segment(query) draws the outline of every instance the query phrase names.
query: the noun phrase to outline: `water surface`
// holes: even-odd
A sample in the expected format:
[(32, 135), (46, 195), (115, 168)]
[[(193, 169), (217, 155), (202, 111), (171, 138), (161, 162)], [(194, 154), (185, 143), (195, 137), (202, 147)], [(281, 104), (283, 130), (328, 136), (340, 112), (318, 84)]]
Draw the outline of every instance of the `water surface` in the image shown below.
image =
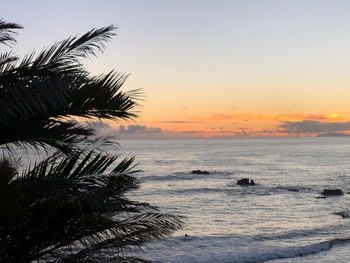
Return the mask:
[[(347, 251), (350, 234), (350, 219), (345, 219), (333, 213), (350, 209), (350, 195), (318, 199), (323, 188), (340, 188), (346, 192), (350, 192), (350, 138), (281, 138), (265, 139), (195, 140), (124, 140), (120, 142), (123, 153), (135, 156), (144, 172), (138, 175), (145, 181), (140, 189), (133, 192), (132, 197), (158, 205), (164, 211), (186, 216), (186, 223), (183, 230), (177, 232), (172, 239), (150, 245), (145, 251), (148, 257), (158, 262), (263, 262), (271, 260), (276, 263), (289, 262), (341, 262), (350, 255)], [(249, 187), (238, 186), (235, 181), (245, 177), (253, 179), (257, 185)], [(211, 174), (205, 175), (190, 174), (195, 169), (207, 170)], [(298, 193), (289, 190), (298, 188)]]

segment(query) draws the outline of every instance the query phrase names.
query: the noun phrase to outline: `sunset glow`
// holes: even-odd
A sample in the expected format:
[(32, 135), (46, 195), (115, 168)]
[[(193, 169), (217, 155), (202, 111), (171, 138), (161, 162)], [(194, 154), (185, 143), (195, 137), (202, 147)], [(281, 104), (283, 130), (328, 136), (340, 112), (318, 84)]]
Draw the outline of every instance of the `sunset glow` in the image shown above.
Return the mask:
[[(120, 125), (137, 125), (160, 129), (159, 134), (150, 134), (145, 137), (220, 137), (291, 136), (314, 136), (325, 133), (348, 133), (347, 126), (350, 119), (350, 66), (350, 38), (348, 31), (350, 2), (346, 1), (292, 1), (220, 1), (219, 5), (212, 1), (179, 1), (168, 2), (158, 0), (144, 1), (87, 1), (83, 6), (71, 1), (50, 2), (50, 12), (43, 12), (32, 7), (32, 3), (23, 2), (20, 10), (11, 9), (12, 1), (6, 0), (1, 3), (4, 19), (13, 20), (24, 25), (26, 30), (19, 36), (18, 52), (23, 55), (32, 48), (40, 49), (59, 39), (100, 26), (114, 24), (119, 27), (118, 36), (109, 43), (104, 55), (86, 62), (89, 68), (95, 75), (113, 68), (132, 74), (124, 85), (124, 89), (142, 89), (144, 94), (136, 123), (110, 123), (116, 132)], [(287, 123), (298, 126), (290, 130), (284, 127)], [(61, 13), (62, 6), (69, 4), (70, 8)], [(31, 19), (40, 14), (41, 21)], [(37, 1), (41, 6), (45, 7), (45, 1)], [(79, 12), (79, 24), (74, 18)]]

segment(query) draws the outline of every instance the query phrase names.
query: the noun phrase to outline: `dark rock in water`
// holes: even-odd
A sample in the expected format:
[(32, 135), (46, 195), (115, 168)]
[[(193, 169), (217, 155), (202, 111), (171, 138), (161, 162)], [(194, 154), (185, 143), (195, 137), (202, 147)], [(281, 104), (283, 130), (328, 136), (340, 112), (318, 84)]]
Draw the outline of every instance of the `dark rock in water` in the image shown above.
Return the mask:
[(237, 181), (237, 185), (249, 185), (250, 184), (249, 179), (250, 178), (243, 178)]
[(341, 211), (343, 212), (337, 212), (333, 214), (338, 215), (343, 217), (341, 218), (349, 218), (350, 216), (346, 211)]
[(325, 196), (318, 196), (314, 198), (321, 199), (325, 199), (327, 197)]
[(322, 193), (321, 193), (322, 195), (331, 196), (338, 196), (343, 195), (343, 191), (340, 189), (324, 189)]
[(237, 185), (255, 185), (255, 182), (253, 180), (249, 180), (249, 178), (243, 178), (237, 181)]
[(207, 171), (198, 170), (195, 170), (191, 171), (191, 174), (207, 174), (205, 175), (211, 174)]
[(286, 190), (293, 192), (299, 192), (299, 189), (293, 188), (289, 188)]
[(333, 214), (342, 216), (343, 215), (347, 212), (343, 211), (340, 211), (342, 212), (334, 212)]

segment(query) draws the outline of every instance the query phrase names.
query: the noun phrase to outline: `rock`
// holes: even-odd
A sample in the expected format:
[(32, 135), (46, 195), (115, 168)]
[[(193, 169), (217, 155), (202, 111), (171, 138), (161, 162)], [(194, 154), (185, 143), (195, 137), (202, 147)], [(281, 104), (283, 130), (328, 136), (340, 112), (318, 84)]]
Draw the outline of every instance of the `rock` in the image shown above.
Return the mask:
[(191, 174), (207, 174), (205, 175), (211, 174), (207, 171), (198, 170), (195, 170), (191, 171)]
[(322, 193), (320, 194), (327, 196), (338, 196), (343, 195), (343, 191), (340, 189), (324, 189)]
[(249, 180), (249, 178), (243, 178), (237, 181), (237, 185), (255, 185), (255, 182), (253, 180)]
[(327, 197), (325, 196), (318, 196), (314, 198), (321, 199), (325, 199)]
[(288, 188), (287, 191), (295, 192), (299, 192), (299, 189), (293, 188)]
[(341, 211), (343, 212), (336, 212), (333, 214), (341, 216), (343, 218), (349, 218), (350, 216), (346, 211)]
[(237, 185), (249, 185), (249, 178), (243, 178), (237, 181)]
[(335, 212), (332, 214), (337, 215), (339, 215), (341, 216), (347, 213), (344, 211), (340, 211), (342, 212)]

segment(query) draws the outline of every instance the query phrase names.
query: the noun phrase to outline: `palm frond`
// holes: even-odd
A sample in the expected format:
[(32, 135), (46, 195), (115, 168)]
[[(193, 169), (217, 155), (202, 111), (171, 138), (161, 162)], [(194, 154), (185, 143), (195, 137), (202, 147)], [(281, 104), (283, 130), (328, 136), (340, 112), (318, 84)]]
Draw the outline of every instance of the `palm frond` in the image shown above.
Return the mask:
[(51, 74), (45, 77), (33, 76), (27, 76), (20, 79), (18, 75), (14, 81), (4, 80), (0, 74), (0, 118), (2, 125), (15, 125), (18, 123), (40, 118), (43, 119), (51, 117), (57, 117), (60, 113), (64, 113), (69, 106), (69, 91), (68, 87), (72, 80), (71, 78)]
[[(139, 207), (147, 207), (154, 208), (146, 203), (130, 202), (122, 194), (131, 189), (139, 188), (139, 180), (131, 176), (136, 171), (133, 158), (126, 158), (115, 164), (119, 156), (111, 156), (99, 153), (79, 151), (70, 156), (65, 156), (60, 160), (49, 158), (24, 171), (20, 177), (26, 184), (30, 193), (31, 199), (54, 198), (63, 194), (70, 196), (75, 196), (76, 204), (80, 210), (86, 213), (99, 211), (112, 213), (112, 214), (129, 211), (137, 211)], [(108, 169), (113, 170), (108, 174), (103, 173)], [(110, 169), (111, 165), (115, 167)]]
[(11, 44), (16, 42), (16, 40), (13, 36), (17, 33), (13, 30), (24, 28), (20, 25), (15, 23), (9, 23), (4, 21), (0, 19), (0, 44), (10, 45)]
[[(119, 252), (128, 247), (138, 247), (147, 242), (157, 240), (168, 235), (180, 227), (181, 221), (178, 217), (156, 213), (142, 213), (131, 217), (121, 214), (133, 212), (140, 213), (144, 208), (153, 209), (148, 204), (132, 201), (123, 196), (124, 191), (137, 187), (137, 180), (131, 176), (135, 171), (132, 159), (124, 159), (114, 166), (117, 158), (92, 152), (79, 152), (72, 156), (65, 156), (60, 160), (49, 158), (37, 164), (32, 168), (25, 171), (20, 175), (6, 181), (5, 185), (20, 185), (22, 213), (11, 223), (7, 220), (7, 224), (0, 224), (0, 241), (6, 236), (10, 244), (15, 240), (23, 254), (30, 254), (32, 259), (36, 259), (49, 256), (68, 260), (63, 262), (77, 262), (84, 259), (91, 259), (98, 255), (102, 255), (121, 263), (128, 258), (122, 258)], [(3, 248), (5, 252), (12, 248), (4, 243)], [(27, 218), (24, 221), (17, 218)], [(108, 168), (111, 172), (106, 173)], [(0, 165), (0, 176), (2, 170)]]
[(40, 120), (36, 121), (21, 123), (9, 126), (0, 124), (0, 144), (4, 148), (11, 150), (11, 146), (28, 146), (38, 150), (42, 149), (46, 150), (47, 145), (57, 149), (66, 154), (71, 154), (76, 149), (81, 147), (77, 144), (87, 140), (87, 137), (93, 135), (93, 130), (87, 127), (81, 126), (73, 122), (54, 120), (43, 121)]
[(102, 236), (100, 241), (93, 245), (90, 244), (87, 248), (82, 249), (78, 252), (67, 258), (74, 261), (67, 261), (70, 262), (81, 261), (86, 258), (90, 258), (100, 254), (106, 257), (112, 258), (118, 250), (120, 251), (129, 247), (139, 247), (147, 243), (159, 240), (170, 235), (174, 231), (180, 229), (183, 221), (178, 217), (166, 214), (152, 213), (145, 213), (139, 215), (133, 216), (123, 221), (115, 221), (114, 227), (112, 228)]
[[(90, 77), (79, 60), (90, 55), (96, 55), (96, 50), (103, 51), (105, 42), (114, 35), (115, 26), (111, 26), (92, 30), (80, 37), (72, 37), (57, 43), (35, 56), (35, 52), (30, 53), (17, 65), (18, 58), (9, 53), (3, 54), (0, 58), (0, 129), (12, 134), (4, 137), (0, 143), (7, 144), (13, 137), (13, 142), (25, 142), (18, 145), (31, 145), (38, 137), (24, 136), (20, 139), (19, 135), (27, 135), (20, 132), (11, 132), (15, 130), (21, 130), (21, 126), (32, 126), (34, 131), (41, 127), (45, 130), (41, 133), (46, 133), (47, 126), (40, 123), (47, 123), (56, 118), (66, 118), (70, 116), (75, 116), (87, 118), (110, 119), (128, 119), (136, 117), (136, 112), (132, 111), (137, 105), (136, 101), (140, 91), (121, 92), (121, 87), (128, 76), (113, 71), (105, 75)], [(67, 141), (58, 140), (54, 142), (55, 136), (49, 141), (44, 137), (39, 140), (42, 146), (46, 144), (61, 150), (68, 151), (71, 147)], [(70, 133), (64, 134), (60, 137), (69, 138), (72, 134), (70, 129)], [(78, 129), (75, 137), (79, 137), (81, 133)], [(79, 140), (70, 140), (75, 144)]]
[(88, 74), (80, 62), (80, 59), (90, 55), (95, 55), (95, 50), (102, 50), (104, 47), (104, 42), (110, 39), (113, 34), (114, 26), (110, 26), (104, 28), (91, 30), (80, 38), (74, 37), (55, 44), (51, 47), (42, 51), (37, 57), (35, 53), (31, 53), (24, 58), (19, 66), (13, 67), (1, 73), (0, 80), (1, 96), (2, 100), (7, 103), (1, 107), (0, 112), (2, 115), (0, 119), (3, 121), (13, 118), (18, 118), (24, 114), (25, 117), (36, 117), (41, 113), (45, 117), (54, 117), (60, 113), (64, 116), (66, 109), (68, 111), (70, 102), (69, 91), (75, 88), (77, 81), (84, 83)]
[(71, 37), (56, 43), (50, 47), (41, 51), (37, 56), (33, 52), (25, 58), (20, 65), (22, 67), (29, 68), (33, 70), (46, 72), (47, 71), (59, 71), (62, 73), (85, 73), (79, 59), (85, 58), (91, 55), (96, 56), (96, 50), (101, 51), (105, 48), (105, 42), (111, 39), (111, 37), (116, 34), (112, 32), (117, 28), (112, 25), (110, 26), (92, 30), (80, 37)]
[[(18, 174), (17, 170), (9, 160), (4, 159), (0, 161), (0, 214), (3, 216), (0, 216), (0, 225), (8, 224), (14, 219), (19, 217), (21, 209), (21, 189), (19, 185), (15, 183), (12, 183), (12, 181)], [(5, 216), (6, 213), (9, 216)]]
[(102, 119), (116, 119), (114, 118), (128, 119), (136, 117), (136, 113), (131, 111), (139, 104), (135, 101), (141, 97), (141, 90), (135, 90), (127, 92), (122, 92), (121, 88), (129, 75), (126, 75), (112, 71), (107, 74), (102, 75), (88, 79), (83, 85), (78, 85), (72, 97), (72, 103), (70, 106), (71, 114), (73, 115), (91, 117), (96, 117)]
[(18, 57), (18, 56), (12, 54), (12, 52), (7, 52), (0, 54), (0, 75), (3, 71), (4, 72), (11, 70), (15, 65), (15, 62), (17, 62), (19, 58)]
[[(99, 153), (95, 153), (92, 151), (86, 153), (83, 151), (77, 151), (76, 153), (70, 156), (64, 156), (61, 160), (53, 159), (49, 158), (37, 164), (29, 171), (24, 172), (23, 177), (28, 177), (32, 178), (45, 177), (55, 178), (57, 177), (75, 180), (79, 179), (83, 177), (90, 177), (97, 174), (101, 174), (109, 167), (115, 162), (118, 156), (111, 156)], [(42, 171), (39, 174), (38, 171)]]

